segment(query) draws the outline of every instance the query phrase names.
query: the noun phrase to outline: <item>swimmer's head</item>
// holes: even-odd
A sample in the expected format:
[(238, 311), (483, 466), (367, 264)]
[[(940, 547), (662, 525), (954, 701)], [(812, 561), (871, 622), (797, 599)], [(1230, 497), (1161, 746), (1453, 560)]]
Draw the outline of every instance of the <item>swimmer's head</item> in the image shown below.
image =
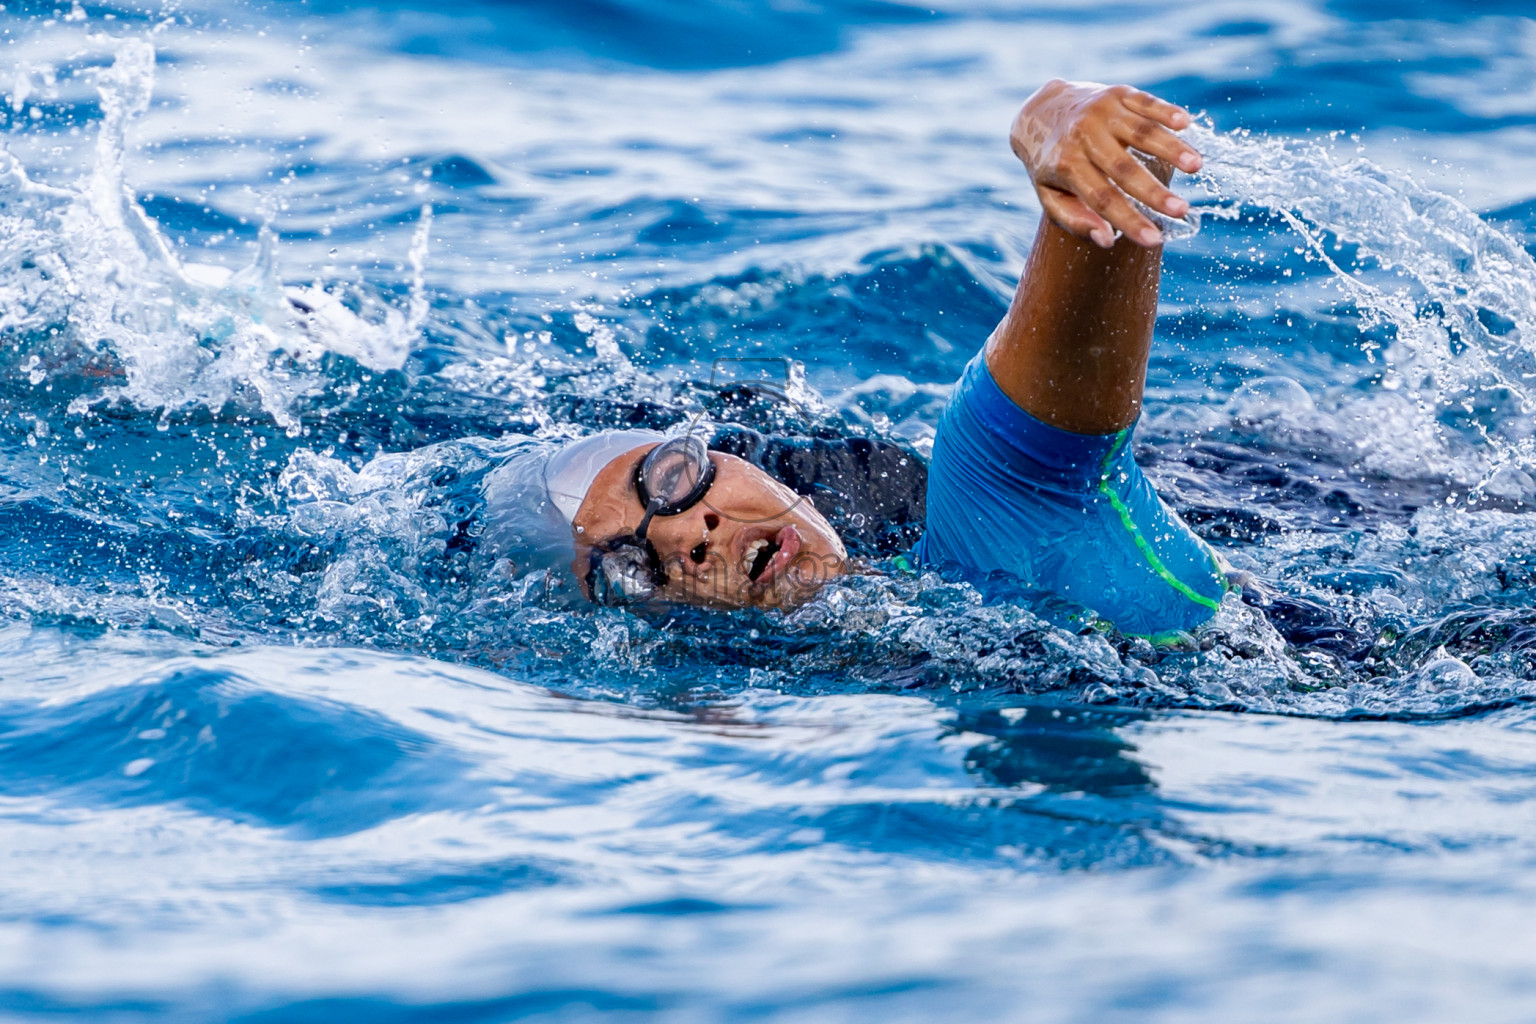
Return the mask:
[[(748, 462), (722, 453), (710, 452), (714, 474), (703, 497), (679, 514), (650, 516), (644, 533), (655, 553), (646, 552), (645, 566), (636, 569), (657, 586), (656, 599), (719, 607), (793, 607), (809, 599), (829, 579), (846, 571), (847, 552), (833, 528), (811, 503)], [(572, 521), (578, 551), (572, 569), (589, 597), (594, 548), (600, 561), (616, 539), (631, 536), (645, 519), (646, 507), (636, 486), (637, 470), (656, 444), (645, 444), (612, 460), (595, 476)]]

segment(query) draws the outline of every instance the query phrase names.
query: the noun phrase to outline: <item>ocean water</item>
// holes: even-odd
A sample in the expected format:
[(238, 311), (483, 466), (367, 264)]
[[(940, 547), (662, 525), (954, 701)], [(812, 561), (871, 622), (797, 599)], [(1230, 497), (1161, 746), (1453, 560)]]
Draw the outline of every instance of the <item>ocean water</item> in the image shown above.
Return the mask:
[[(21, 1), (0, 8), (0, 655), (0, 1015), (16, 1020), (169, 1021), (1529, 1021), (1536, 1013), (1536, 566), (1536, 25), (1525, 2), (1018, 3), (999, 0), (586, 0), (91, 4)], [(1206, 171), (1179, 184), (1199, 215), (1171, 241), (1138, 458), (1190, 524), (1278, 598), (1266, 615), (1236, 599), (1181, 648), (1057, 629), (1042, 607), (995, 603), (940, 577), (853, 576), (792, 614), (573, 610), (559, 580), (479, 563), (458, 537), (489, 437), (568, 437), (624, 422), (666, 426), (694, 417), (928, 445), (950, 385), (1002, 313), (1040, 214), (1004, 134), (1021, 99), (1049, 76), (1134, 82), (1194, 109)], [(723, 406), (713, 384), (741, 367), (776, 367), (795, 402), (780, 408)]]

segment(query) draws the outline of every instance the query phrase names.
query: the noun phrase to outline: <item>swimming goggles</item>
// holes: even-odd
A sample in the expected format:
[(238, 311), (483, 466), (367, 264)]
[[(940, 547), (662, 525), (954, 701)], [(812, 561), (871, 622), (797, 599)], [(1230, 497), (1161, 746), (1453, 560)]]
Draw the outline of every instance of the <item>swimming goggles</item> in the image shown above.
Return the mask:
[(634, 486), (645, 511), (635, 531), (608, 539), (591, 549), (587, 577), (588, 593), (595, 604), (620, 605), (647, 601), (668, 583), (667, 573), (653, 544), (646, 537), (653, 517), (679, 515), (701, 502), (715, 480), (715, 467), (704, 442), (692, 435), (674, 438), (660, 444), (641, 460), (635, 472)]

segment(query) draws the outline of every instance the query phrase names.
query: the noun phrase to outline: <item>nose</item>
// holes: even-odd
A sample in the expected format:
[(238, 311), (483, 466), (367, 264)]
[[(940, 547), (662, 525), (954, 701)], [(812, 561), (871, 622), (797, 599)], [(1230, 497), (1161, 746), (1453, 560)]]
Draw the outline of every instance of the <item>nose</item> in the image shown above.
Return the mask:
[(712, 512), (706, 514), (702, 517), (705, 530), (705, 537), (689, 551), (689, 558), (696, 564), (703, 564), (708, 556), (709, 539), (708, 534), (719, 527), (719, 517)]

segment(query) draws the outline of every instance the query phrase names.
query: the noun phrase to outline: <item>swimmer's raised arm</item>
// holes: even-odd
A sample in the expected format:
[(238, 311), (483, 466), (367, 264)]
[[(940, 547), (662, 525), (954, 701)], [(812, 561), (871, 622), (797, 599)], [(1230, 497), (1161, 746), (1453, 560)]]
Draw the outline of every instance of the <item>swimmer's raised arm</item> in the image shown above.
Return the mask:
[[(1108, 434), (1130, 425), (1139, 414), (1157, 301), (1161, 253), (1161, 233), (1126, 199), (1127, 194), (1171, 216), (1183, 216), (1189, 204), (1166, 188), (1174, 166), (1192, 173), (1202, 165), (1198, 153), (1172, 133), (1189, 125), (1189, 115), (1180, 108), (1131, 87), (1056, 81), (1044, 85), (1024, 105), (1011, 128), (1010, 143), (1031, 176), (1045, 213), (1011, 307), (987, 346), (987, 365), (1000, 388), (1023, 409), (1052, 426), (1082, 434)], [(1130, 152), (1132, 147), (1153, 158), (1150, 168)]]

